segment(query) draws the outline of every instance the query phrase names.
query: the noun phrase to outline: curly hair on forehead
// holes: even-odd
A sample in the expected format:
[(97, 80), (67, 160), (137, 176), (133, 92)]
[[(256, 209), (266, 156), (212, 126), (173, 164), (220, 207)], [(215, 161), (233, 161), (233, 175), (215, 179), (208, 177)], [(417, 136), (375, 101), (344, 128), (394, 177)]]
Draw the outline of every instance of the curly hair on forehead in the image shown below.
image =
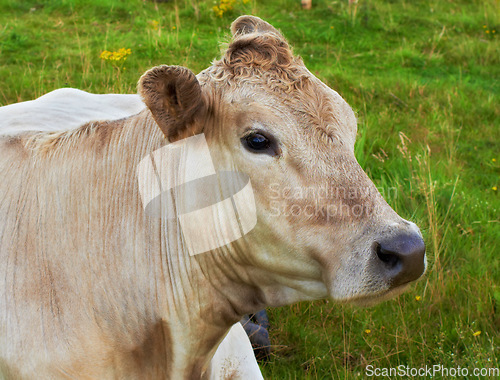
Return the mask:
[(245, 83), (263, 86), (272, 91), (290, 91), (301, 87), (308, 73), (299, 57), (295, 57), (286, 40), (278, 30), (268, 23), (255, 16), (244, 15), (236, 19), (231, 26), (232, 38), (220, 60), (214, 61), (212, 66), (200, 73), (200, 78), (214, 81), (220, 85), (235, 85)]
[(205, 71), (214, 81), (224, 81), (231, 85), (240, 82), (259, 84), (265, 86), (272, 91), (279, 90), (287, 92), (302, 88), (308, 76), (305, 68), (300, 57), (295, 57), (286, 40), (277, 32), (267, 30), (263, 32), (253, 32), (245, 34), (237, 33), (228, 47), (221, 60), (214, 62), (212, 67)]

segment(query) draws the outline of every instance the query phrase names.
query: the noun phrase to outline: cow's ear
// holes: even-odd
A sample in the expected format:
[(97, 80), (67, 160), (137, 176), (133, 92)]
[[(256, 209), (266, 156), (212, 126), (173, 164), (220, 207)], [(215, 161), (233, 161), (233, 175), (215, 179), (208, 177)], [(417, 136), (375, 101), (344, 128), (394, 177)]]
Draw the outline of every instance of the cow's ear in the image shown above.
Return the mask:
[(202, 112), (204, 105), (201, 88), (200, 84), (192, 71), (184, 67), (163, 65), (155, 67), (146, 72), (139, 80), (138, 90), (146, 105), (151, 111), (156, 122), (166, 137), (171, 141), (175, 140), (192, 125), (197, 117)]
[(248, 15), (244, 15), (239, 17), (232, 23), (231, 27), (231, 31), (234, 37), (241, 35), (253, 33), (260, 33), (271, 32), (276, 34), (282, 37), (281, 33), (275, 28), (270, 24), (263, 20), (257, 17)]
[(249, 68), (259, 68), (264, 71), (277, 70), (281, 72), (294, 62), (293, 54), (286, 40), (278, 30), (268, 23), (255, 16), (241, 16), (232, 23), (231, 30), (234, 35), (222, 60), (226, 67), (236, 75), (245, 75)]

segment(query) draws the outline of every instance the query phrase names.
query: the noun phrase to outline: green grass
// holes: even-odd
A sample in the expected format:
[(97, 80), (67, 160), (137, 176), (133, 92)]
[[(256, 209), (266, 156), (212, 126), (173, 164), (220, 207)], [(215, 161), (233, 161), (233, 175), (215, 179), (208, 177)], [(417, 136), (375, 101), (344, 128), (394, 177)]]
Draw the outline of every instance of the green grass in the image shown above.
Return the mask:
[[(359, 117), (359, 133), (356, 152), (359, 161), (399, 214), (417, 223), (422, 229), (428, 246), (429, 268), (427, 275), (405, 295), (370, 309), (358, 309), (325, 301), (300, 304), (269, 310), (272, 327), (270, 332), (274, 349), (270, 362), (262, 367), (267, 379), (319, 379), (364, 377), (366, 365), (381, 367), (440, 365), (447, 367), (499, 367), (500, 327), (499, 193), (500, 151), (500, 121), (499, 95), (500, 87), (499, 2), (494, 0), (389, 1), (361, 0), (357, 2), (314, 0), (312, 11), (302, 11), (298, 0), (236, 2), (234, 9), (217, 18), (212, 11), (213, 1), (181, 0), (159, 3), (141, 1), (80, 0), (14, 1), (0, 0), (0, 105), (32, 99), (56, 88), (70, 86), (93, 92), (134, 92), (138, 77), (150, 67), (161, 63), (185, 65), (197, 72), (208, 66), (211, 60), (219, 55), (221, 41), (227, 41), (230, 22), (241, 13), (253, 13), (280, 28), (311, 71), (340, 93), (352, 106)], [(102, 50), (116, 50), (129, 47), (133, 52), (119, 70), (98, 58)]]

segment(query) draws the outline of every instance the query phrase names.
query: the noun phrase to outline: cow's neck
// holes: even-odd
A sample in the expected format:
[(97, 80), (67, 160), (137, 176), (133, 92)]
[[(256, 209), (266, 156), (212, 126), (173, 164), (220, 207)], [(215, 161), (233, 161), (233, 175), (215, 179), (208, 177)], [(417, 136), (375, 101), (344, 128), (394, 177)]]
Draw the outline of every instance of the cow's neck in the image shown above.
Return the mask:
[(182, 374), (188, 378), (195, 378), (204, 369), (219, 343), (231, 325), (237, 322), (243, 314), (260, 309), (265, 306), (258, 290), (238, 280), (245, 275), (237, 272), (245, 270), (235, 263), (227, 247), (214, 251), (192, 256), (180, 247), (179, 233), (175, 226), (163, 226), (161, 257), (164, 267), (159, 275), (163, 283), (164, 311), (164, 323), (174, 341), (184, 343), (173, 350), (174, 367), (177, 374)]
[[(245, 277), (245, 269), (235, 261), (234, 250), (240, 249), (235, 245), (224, 246), (214, 251), (190, 256), (181, 237), (182, 235), (176, 220), (155, 219), (145, 216), (140, 208), (136, 208), (132, 213), (139, 213), (144, 233), (144, 252), (154, 267), (155, 291), (158, 302), (158, 317), (161, 318), (162, 330), (168, 340), (172, 342), (171, 361), (170, 367), (173, 378), (197, 378), (204, 370), (216, 348), (232, 324), (236, 322), (246, 313), (264, 308), (264, 301), (258, 289), (242, 283), (240, 279)], [(148, 113), (145, 124), (138, 125), (134, 120), (127, 121), (122, 128), (131, 130), (120, 134), (130, 136), (130, 140), (124, 141), (124, 145), (139, 146), (146, 147), (146, 151), (151, 151), (164, 144), (161, 135), (152, 130), (155, 126)]]

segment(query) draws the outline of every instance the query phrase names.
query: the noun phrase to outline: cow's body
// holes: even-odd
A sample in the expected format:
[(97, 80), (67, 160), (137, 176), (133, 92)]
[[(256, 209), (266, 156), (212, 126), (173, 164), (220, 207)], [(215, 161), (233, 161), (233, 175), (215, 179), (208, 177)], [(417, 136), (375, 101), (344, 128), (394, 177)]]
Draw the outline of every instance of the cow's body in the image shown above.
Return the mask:
[[(209, 361), (226, 332), (242, 315), (270, 306), (326, 297), (345, 302), (374, 303), (400, 293), (424, 271), (424, 244), (415, 225), (403, 220), (387, 205), (354, 158), (353, 148), (356, 131), (355, 115), (342, 98), (318, 80), (292, 54), (280, 33), (262, 20), (249, 16), (239, 18), (232, 27), (234, 37), (223, 59), (196, 77), (186, 68), (161, 66), (151, 70), (142, 77), (138, 88), (148, 108), (123, 120), (90, 123), (69, 131), (46, 133), (29, 132), (0, 139), (0, 372), (11, 378), (145, 378), (194, 379), (208, 376)], [(190, 255), (178, 219), (152, 218), (143, 209), (136, 175), (139, 162), (168, 143), (203, 132), (218, 170), (246, 172), (251, 180), (257, 211), (257, 225), (242, 238), (194, 256)], [(196, 226), (200, 236), (217, 240), (222, 222)], [(299, 197), (291, 190), (311, 188)], [(162, 161), (159, 170), (170, 164)], [(274, 201), (280, 202), (277, 214)]]
[[(53, 91), (34, 100), (14, 104), (0, 108), (0, 136), (7, 136), (11, 138), (29, 132), (53, 132), (73, 129), (92, 121), (121, 119), (137, 113), (146, 107), (138, 95), (104, 94), (93, 94), (73, 88), (64, 88)], [(251, 344), (241, 324), (236, 322), (231, 328), (226, 336), (220, 344), (210, 363), (209, 380), (227, 379), (258, 379), (262, 378)]]

